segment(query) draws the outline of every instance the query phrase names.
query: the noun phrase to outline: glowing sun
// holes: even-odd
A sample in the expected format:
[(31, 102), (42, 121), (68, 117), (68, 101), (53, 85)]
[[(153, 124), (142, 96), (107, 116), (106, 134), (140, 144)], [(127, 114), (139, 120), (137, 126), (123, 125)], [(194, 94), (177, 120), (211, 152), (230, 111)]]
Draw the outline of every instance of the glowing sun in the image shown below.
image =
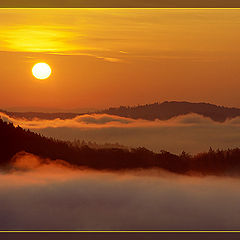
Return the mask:
[(32, 73), (35, 78), (43, 80), (43, 79), (47, 79), (51, 74), (52, 71), (49, 65), (45, 63), (41, 62), (42, 63), (38, 63), (34, 65), (32, 69)]

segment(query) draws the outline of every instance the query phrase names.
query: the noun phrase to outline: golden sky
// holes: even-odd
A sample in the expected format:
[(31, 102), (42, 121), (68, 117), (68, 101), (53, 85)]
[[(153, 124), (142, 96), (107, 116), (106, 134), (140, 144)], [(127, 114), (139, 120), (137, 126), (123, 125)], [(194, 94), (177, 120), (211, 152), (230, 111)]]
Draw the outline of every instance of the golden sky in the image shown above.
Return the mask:
[[(215, 103), (221, 105), (240, 107), (239, 91), (240, 83), (240, 10), (187, 9), (64, 9), (0, 9), (0, 74), (1, 78), (0, 99), (0, 108), (7, 108), (19, 107), (19, 109), (47, 109), (54, 110), (90, 108), (103, 108), (111, 106), (143, 104), (158, 101), (172, 100), (201, 101)], [(46, 62), (52, 67), (52, 75), (46, 80), (38, 80), (33, 77), (31, 71), (33, 65), (38, 62)]]

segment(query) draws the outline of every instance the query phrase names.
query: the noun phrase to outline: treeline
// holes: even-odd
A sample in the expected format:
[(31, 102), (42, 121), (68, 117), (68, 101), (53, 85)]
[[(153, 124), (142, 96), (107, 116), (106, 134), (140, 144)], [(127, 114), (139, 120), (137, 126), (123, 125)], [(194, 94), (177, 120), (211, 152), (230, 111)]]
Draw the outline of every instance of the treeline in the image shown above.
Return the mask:
[(74, 147), (81, 147), (79, 148), (87, 146), (90, 148), (98, 149), (103, 148), (113, 148), (128, 149), (128, 147), (120, 144), (118, 142), (114, 143), (107, 143), (101, 144), (97, 143), (94, 141), (88, 141), (76, 139), (75, 139), (71, 142), (69, 142), (70, 145)]
[(95, 114), (93, 113), (102, 114), (107, 114), (130, 118), (135, 119), (143, 119), (152, 121), (156, 119), (163, 120), (167, 120), (180, 115), (185, 115), (191, 113), (195, 113), (203, 116), (208, 117), (215, 121), (222, 122), (228, 119), (231, 119), (235, 117), (240, 116), (240, 108), (230, 108), (207, 103), (196, 103), (184, 102), (170, 101), (172, 102), (165, 101), (165, 102), (134, 106), (122, 106), (114, 108), (111, 108), (100, 111), (95, 112), (75, 113), (55, 113), (33, 112), (11, 112), (3, 110), (0, 110), (0, 112), (4, 113), (11, 117), (18, 118), (24, 118), (30, 120), (35, 118), (52, 120), (58, 118), (65, 120), (66, 119), (71, 119), (80, 115), (87, 114)]
[(191, 113), (195, 113), (203, 116), (208, 117), (215, 121), (222, 122), (229, 118), (230, 119), (235, 117), (240, 116), (240, 109), (236, 108), (230, 108), (207, 103), (198, 103), (182, 102), (172, 101), (170, 102), (166, 101), (158, 104), (158, 102), (152, 104), (140, 105), (131, 107), (127, 106), (123, 106), (115, 108), (111, 108), (98, 112), (103, 113), (136, 119), (154, 120), (156, 119), (163, 120), (167, 120), (174, 117), (181, 115), (185, 115)]
[(9, 116), (9, 117), (25, 119), (30, 120), (32, 120), (36, 118), (38, 119), (42, 119), (53, 120), (58, 118), (63, 120), (70, 119), (77, 117), (79, 115), (86, 114), (88, 113), (67, 113), (69, 112), (63, 113), (60, 112), (58, 113), (37, 112), (13, 112), (0, 109), (0, 112), (5, 114)]
[(155, 153), (144, 148), (125, 149), (119, 148), (91, 148), (87, 145), (77, 146), (70, 142), (67, 142), (45, 137), (27, 130), (25, 130), (20, 127), (15, 127), (13, 124), (4, 122), (0, 118), (0, 163), (2, 167), (7, 166), (10, 162), (12, 157), (18, 152), (23, 151), (37, 155), (43, 158), (49, 158), (53, 160), (60, 159), (67, 161), (71, 164), (101, 170), (107, 169), (112, 170), (137, 169), (140, 168), (144, 169), (157, 168), (161, 168), (176, 173), (187, 174), (191, 173), (221, 175), (240, 174), (240, 150), (239, 148), (224, 150), (219, 150), (215, 151), (211, 149), (207, 153), (202, 153), (192, 156), (184, 152), (179, 155), (172, 154), (166, 151), (162, 151), (159, 153)]

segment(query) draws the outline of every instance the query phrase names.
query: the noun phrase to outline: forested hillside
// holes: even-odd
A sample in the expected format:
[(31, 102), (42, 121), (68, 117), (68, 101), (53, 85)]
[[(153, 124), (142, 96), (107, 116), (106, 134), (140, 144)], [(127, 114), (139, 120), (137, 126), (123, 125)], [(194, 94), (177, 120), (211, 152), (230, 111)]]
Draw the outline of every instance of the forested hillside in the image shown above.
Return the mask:
[(29, 153), (35, 154), (43, 158), (49, 158), (53, 160), (60, 159), (64, 160), (71, 164), (101, 170), (107, 169), (110, 170), (138, 169), (161, 168), (176, 173), (186, 174), (194, 172), (201, 174), (225, 175), (240, 174), (240, 149), (238, 148), (226, 150), (221, 150), (213, 151), (211, 148), (207, 153), (202, 153), (192, 156), (184, 152), (180, 155), (176, 155), (162, 150), (159, 154), (140, 147), (135, 149), (111, 148), (91, 148), (86, 145), (84, 146), (77, 146), (74, 143), (61, 141), (55, 139), (43, 137), (43, 136), (21, 128), (13, 126), (13, 124), (4, 122), (0, 119), (0, 163), (2, 167), (8, 165), (12, 157), (17, 153), (21, 151), (25, 151)]

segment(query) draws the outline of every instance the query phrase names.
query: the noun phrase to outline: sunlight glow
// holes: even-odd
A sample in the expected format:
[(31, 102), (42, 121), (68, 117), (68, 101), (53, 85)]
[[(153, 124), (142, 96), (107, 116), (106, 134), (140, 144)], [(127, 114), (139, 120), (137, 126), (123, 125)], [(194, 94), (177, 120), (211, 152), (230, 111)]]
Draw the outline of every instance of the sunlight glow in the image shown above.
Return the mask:
[(38, 63), (34, 65), (32, 69), (32, 73), (35, 78), (43, 80), (44, 79), (48, 78), (51, 74), (51, 69), (49, 65), (45, 63)]
[(9, 28), (1, 28), (0, 33), (0, 37), (5, 41), (1, 44), (6, 48), (12, 51), (37, 52), (60, 52), (71, 51), (75, 50), (75, 46), (74, 46), (65, 39), (71, 39), (71, 40), (75, 38), (75, 34), (64, 27), (60, 28), (56, 26), (43, 26), (33, 25), (31, 26), (13, 26)]

